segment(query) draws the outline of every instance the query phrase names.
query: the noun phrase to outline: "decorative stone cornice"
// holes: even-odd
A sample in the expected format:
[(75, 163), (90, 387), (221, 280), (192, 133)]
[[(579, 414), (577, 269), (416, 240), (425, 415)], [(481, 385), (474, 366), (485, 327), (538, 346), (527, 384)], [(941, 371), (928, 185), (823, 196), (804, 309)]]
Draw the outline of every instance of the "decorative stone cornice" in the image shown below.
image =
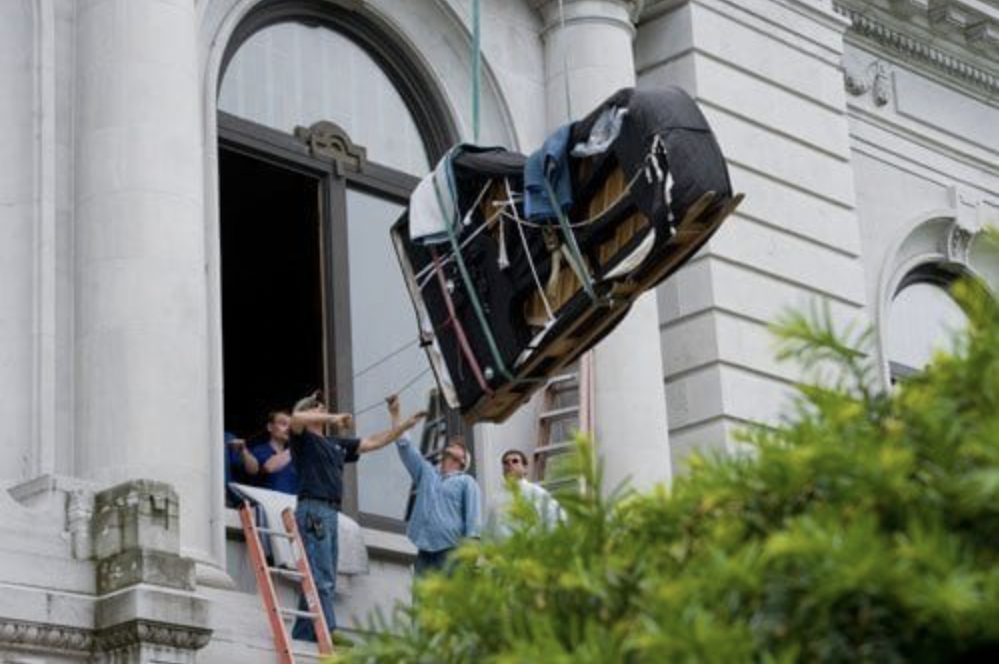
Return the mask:
[(961, 83), (983, 90), (990, 95), (999, 93), (999, 61), (994, 56), (999, 53), (999, 5), (994, 12), (981, 0), (974, 3), (943, 0), (939, 2), (927, 0), (883, 0), (879, 2), (852, 0), (836, 0), (835, 9), (851, 21), (850, 32), (896, 54), (906, 61), (920, 64)]
[[(630, 15), (635, 19), (640, 15), (647, 0), (604, 0), (610, 2), (628, 7)], [(547, 6), (554, 6), (555, 10), (558, 11), (559, 0), (530, 0), (530, 3), (533, 8), (540, 12), (545, 10)], [(575, 2), (579, 2), (581, 0), (561, 0), (562, 6), (567, 6)]]
[(135, 620), (100, 631), (94, 639), (94, 645), (99, 652), (108, 652), (141, 645), (152, 645), (187, 650), (198, 650), (208, 645), (213, 631), (207, 628), (185, 627), (141, 620)]
[[(582, 0), (551, 0), (530, 0), (530, 5), (541, 15), (546, 31), (560, 24), (564, 17), (566, 24), (590, 19), (595, 20), (606, 20), (608, 15), (613, 15), (614, 12), (598, 12), (592, 16), (588, 16), (586, 12), (580, 11), (573, 6)], [(632, 27), (637, 23), (646, 3), (646, 0), (601, 0), (604, 4), (624, 9), (624, 15)]]
[(78, 652), (88, 652), (92, 650), (94, 641), (91, 631), (86, 629), (55, 625), (27, 622), (5, 619), (0, 619), (0, 646), (19, 648), (34, 648)]

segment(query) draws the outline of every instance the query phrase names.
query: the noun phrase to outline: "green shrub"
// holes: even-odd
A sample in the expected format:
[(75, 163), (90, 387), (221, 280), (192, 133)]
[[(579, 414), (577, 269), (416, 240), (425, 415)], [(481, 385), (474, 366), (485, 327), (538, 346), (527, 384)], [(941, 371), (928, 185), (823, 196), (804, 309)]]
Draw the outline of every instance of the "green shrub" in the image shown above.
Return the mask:
[(749, 431), (745, 439), (756, 451), (736, 458), (695, 459), (692, 472), (666, 488), (642, 494), (620, 492), (603, 499), (589, 444), (582, 440), (577, 458), (590, 490), (562, 501), (569, 517), (565, 524), (547, 532), (521, 504), (517, 509), (521, 524), (510, 539), (462, 547), (452, 575), (431, 577), (417, 585), (415, 608), (400, 608), (392, 624), (380, 623), (381, 632), (343, 658), (351, 662), (421, 662), (558, 663), (597, 662), (998, 661), (999, 642), (999, 312), (993, 300), (964, 285), (955, 292), (972, 318), (971, 329), (957, 340), (954, 354), (938, 356), (929, 370), (886, 395), (872, 388), (871, 361), (856, 349), (863, 339), (838, 340), (828, 316), (791, 317), (781, 327), (785, 353), (835, 378), (824, 386), (803, 386), (799, 405), (781, 427)]

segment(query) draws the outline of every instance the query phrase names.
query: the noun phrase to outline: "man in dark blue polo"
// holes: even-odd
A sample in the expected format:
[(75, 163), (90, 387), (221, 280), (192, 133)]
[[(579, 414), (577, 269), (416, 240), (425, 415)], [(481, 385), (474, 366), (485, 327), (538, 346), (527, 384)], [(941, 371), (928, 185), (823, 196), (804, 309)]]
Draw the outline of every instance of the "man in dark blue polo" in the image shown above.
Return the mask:
[(295, 466), (292, 462), (289, 442), (291, 417), (286, 411), (274, 411), (269, 413), (267, 422), (268, 442), (254, 447), (252, 453), (258, 464), (258, 483), (262, 488), (293, 495), (298, 494), (298, 475)]
[[(298, 401), (291, 418), (290, 450), (299, 480), (296, 522), (301, 534), (327, 625), (331, 632), (335, 631), (336, 625), (333, 607), (338, 549), (337, 530), (343, 490), (343, 468), (346, 463), (356, 462), (361, 454), (379, 449), (392, 442), (419, 422), (426, 414), (417, 413), (387, 430), (361, 439), (325, 435), (325, 427), (349, 428), (352, 424), (351, 414), (328, 413), (325, 405), (317, 393)], [(293, 628), (293, 639), (316, 641), (312, 620), (299, 618)], [(302, 596), (299, 606), (303, 611), (307, 604)]]

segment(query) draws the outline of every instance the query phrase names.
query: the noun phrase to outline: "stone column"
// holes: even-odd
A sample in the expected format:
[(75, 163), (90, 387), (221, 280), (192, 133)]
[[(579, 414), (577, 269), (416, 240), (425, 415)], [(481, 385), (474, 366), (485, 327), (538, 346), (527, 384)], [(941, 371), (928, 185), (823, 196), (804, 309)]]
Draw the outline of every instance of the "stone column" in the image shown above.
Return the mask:
[(207, 305), (200, 112), (196, 38), (196, 7), (190, 0), (79, 0), (77, 16), (75, 262), (75, 422), (77, 474), (108, 485), (138, 478), (160, 480), (173, 486), (181, 496), (180, 541), (184, 554), (204, 564), (198, 572), (216, 570), (221, 552), (213, 551), (212, 516), (221, 497), (212, 491), (213, 456), (221, 456), (220, 441), (213, 440), (209, 427)]
[[(595, 436), (605, 467), (605, 477), (608, 490), (626, 479), (639, 490), (670, 479), (671, 471), (657, 304), (654, 293), (647, 293), (637, 300), (625, 321), (594, 350)], [(579, 119), (618, 89), (636, 84), (632, 43), (635, 35), (634, 14), (640, 8), (641, 2), (618, 0), (564, 0), (561, 4), (555, 0), (534, 0), (544, 19), (544, 41), (546, 68), (547, 122), (551, 130), (571, 120)]]
[(3, 234), (0, 244), (0, 421), (4, 422), (4, 432), (0, 437), (0, 479), (9, 480), (27, 479), (33, 474), (32, 441), (33, 326), (34, 280), (35, 165), (34, 76), (34, 24), (31, 0), (16, 0), (0, 4), (0, 80), (3, 90), (0, 96), (0, 228)]

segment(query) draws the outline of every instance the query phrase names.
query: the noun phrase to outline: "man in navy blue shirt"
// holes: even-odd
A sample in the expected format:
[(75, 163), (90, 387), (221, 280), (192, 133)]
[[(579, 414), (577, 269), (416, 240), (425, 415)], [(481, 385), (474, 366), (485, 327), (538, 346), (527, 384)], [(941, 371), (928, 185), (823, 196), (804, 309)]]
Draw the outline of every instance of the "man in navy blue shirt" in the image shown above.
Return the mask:
[[(336, 628), (333, 606), (338, 549), (337, 528), (343, 489), (343, 468), (346, 463), (356, 462), (361, 454), (379, 449), (392, 442), (419, 422), (426, 413), (417, 413), (404, 420), (396, 420), (390, 429), (361, 439), (326, 436), (324, 430), (328, 426), (348, 428), (353, 424), (350, 414), (329, 413), (317, 393), (299, 401), (295, 406), (291, 419), (290, 450), (299, 479), (296, 521), (302, 537), (327, 624), (332, 633)], [(316, 641), (312, 620), (299, 618), (293, 627), (293, 639)], [(305, 611), (305, 601), (303, 596), (298, 606)]]
[(286, 411), (275, 411), (268, 414), (267, 429), (269, 437), (268, 443), (258, 445), (251, 450), (259, 466), (258, 477), (259, 486), (271, 490), (294, 495), (298, 493), (298, 473), (292, 461), (291, 452), (289, 444), (291, 417)]

